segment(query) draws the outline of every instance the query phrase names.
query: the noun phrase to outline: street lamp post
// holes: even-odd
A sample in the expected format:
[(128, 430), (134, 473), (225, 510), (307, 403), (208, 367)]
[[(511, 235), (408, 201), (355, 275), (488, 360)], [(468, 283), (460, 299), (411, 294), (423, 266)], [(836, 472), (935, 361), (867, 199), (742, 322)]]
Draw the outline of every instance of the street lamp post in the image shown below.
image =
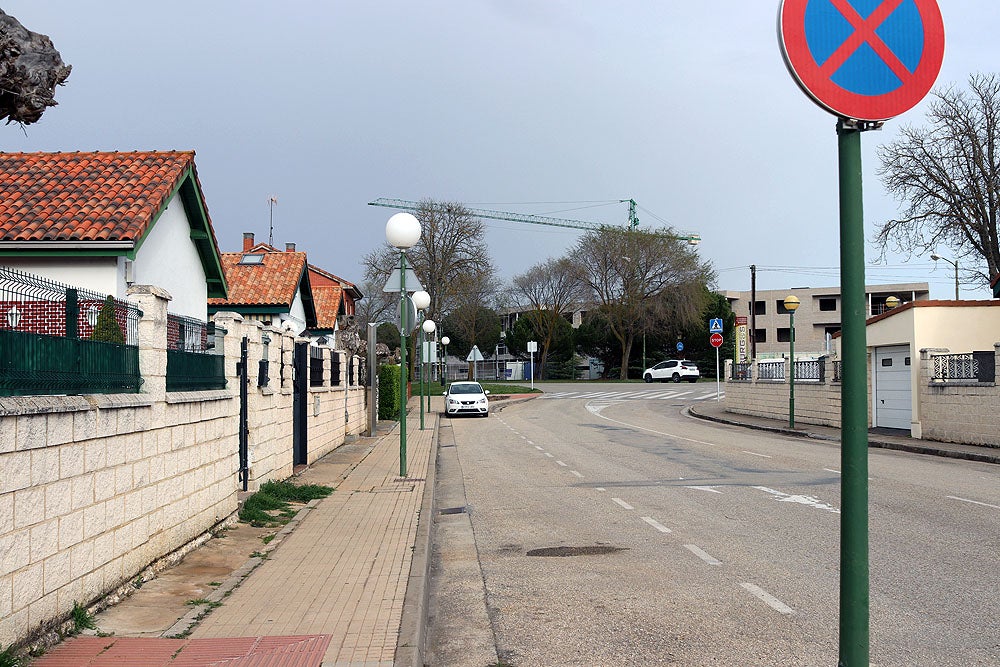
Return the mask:
[[(418, 344), (420, 351), (417, 358), (420, 370), (419, 388), (420, 400), (420, 429), (424, 431), (424, 357), (423, 346), (425, 338), (423, 326), (420, 328), (418, 339)], [(419, 320), (423, 320), (425, 312), (431, 302), (430, 296), (424, 289), (413, 293), (412, 299)]]
[(401, 357), (399, 413), (400, 429), (400, 476), (405, 477), (407, 473), (406, 448), (406, 426), (407, 348), (409, 327), (413, 324), (407, 321), (408, 309), (406, 289), (406, 250), (414, 246), (419, 240), (421, 232), (420, 222), (410, 213), (396, 213), (388, 220), (385, 231), (387, 242), (400, 251), (400, 326), (401, 340), (400, 353)]
[(789, 295), (784, 299), (783, 304), (785, 308), (789, 313), (790, 319), (790, 334), (789, 338), (790, 348), (790, 369), (789, 400), (789, 428), (794, 428), (794, 401), (795, 367), (794, 344), (795, 339), (794, 314), (800, 304), (800, 300), (793, 295)]
[(941, 256), (936, 253), (932, 253), (931, 259), (935, 261), (942, 260), (950, 264), (954, 267), (955, 283), (955, 299), (956, 301), (960, 300), (959, 291), (959, 266), (957, 260), (953, 261)]
[(443, 369), (441, 377), (441, 383), (443, 387), (447, 384), (448, 363), (447, 356), (447, 347), (450, 342), (450, 338), (447, 336), (441, 336), (441, 342), (443, 349), (442, 367)]
[[(421, 366), (421, 391), (423, 392), (425, 388), (425, 379), (429, 354), (430, 342), (429, 336), (435, 332), (436, 328), (436, 324), (433, 320), (427, 319), (422, 323), (422, 331), (424, 335), (425, 342), (421, 346), (421, 352), (423, 356), (423, 362)], [(430, 413), (430, 379), (426, 379), (427, 401), (427, 412)], [(422, 421), (420, 429), (424, 428)]]

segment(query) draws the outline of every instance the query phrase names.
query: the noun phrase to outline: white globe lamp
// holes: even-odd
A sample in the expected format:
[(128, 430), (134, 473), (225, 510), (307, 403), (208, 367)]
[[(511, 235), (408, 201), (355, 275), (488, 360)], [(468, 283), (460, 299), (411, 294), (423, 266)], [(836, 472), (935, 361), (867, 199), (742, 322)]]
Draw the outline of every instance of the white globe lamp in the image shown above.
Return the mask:
[(386, 229), (385, 233), (387, 242), (392, 246), (401, 250), (405, 250), (414, 246), (419, 240), (421, 233), (421, 227), (419, 222), (416, 217), (409, 213), (397, 213), (390, 217), (386, 225)]
[(428, 292), (421, 290), (413, 293), (412, 297), (411, 297), (415, 308), (421, 311), (426, 310), (429, 306), (431, 302), (431, 298)]

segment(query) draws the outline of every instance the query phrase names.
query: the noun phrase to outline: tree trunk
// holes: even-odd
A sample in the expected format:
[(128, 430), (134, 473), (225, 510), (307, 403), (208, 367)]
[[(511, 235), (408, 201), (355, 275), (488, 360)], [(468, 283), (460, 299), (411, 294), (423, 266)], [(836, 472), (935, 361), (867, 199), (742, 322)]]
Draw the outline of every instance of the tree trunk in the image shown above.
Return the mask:
[(620, 377), (621, 380), (628, 380), (628, 368), (631, 349), (633, 341), (633, 336), (628, 335), (622, 347), (623, 352)]

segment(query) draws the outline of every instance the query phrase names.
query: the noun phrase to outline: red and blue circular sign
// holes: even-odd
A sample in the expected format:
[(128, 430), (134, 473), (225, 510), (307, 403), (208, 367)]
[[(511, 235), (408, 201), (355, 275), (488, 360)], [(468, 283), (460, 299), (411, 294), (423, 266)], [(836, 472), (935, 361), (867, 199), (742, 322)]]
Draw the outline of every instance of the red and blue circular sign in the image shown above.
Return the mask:
[(798, 84), (817, 104), (840, 117), (868, 121), (883, 121), (904, 113), (920, 102), (932, 88), (941, 68), (945, 44), (943, 20), (936, 0), (782, 0), (778, 22), (779, 42), (787, 67)]

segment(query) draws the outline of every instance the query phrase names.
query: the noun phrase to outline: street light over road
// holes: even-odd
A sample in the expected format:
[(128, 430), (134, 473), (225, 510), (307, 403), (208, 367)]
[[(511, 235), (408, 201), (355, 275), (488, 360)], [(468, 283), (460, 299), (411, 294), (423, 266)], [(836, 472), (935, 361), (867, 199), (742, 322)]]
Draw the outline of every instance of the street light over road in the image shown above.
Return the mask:
[(400, 356), (401, 360), (400, 375), (400, 400), (399, 409), (400, 431), (400, 476), (405, 478), (407, 469), (406, 456), (406, 440), (407, 358), (408, 335), (411, 324), (407, 320), (408, 309), (406, 287), (406, 250), (414, 246), (420, 240), (421, 226), (416, 217), (408, 213), (397, 213), (390, 217), (386, 225), (386, 238), (388, 243), (400, 251), (400, 331), (401, 337)]
[(790, 328), (789, 337), (790, 349), (789, 353), (790, 357), (789, 412), (789, 428), (794, 428), (794, 396), (795, 374), (794, 342), (795, 338), (794, 319), (794, 314), (800, 304), (800, 300), (793, 295), (789, 295), (784, 299), (783, 304), (790, 316)]
[(935, 261), (942, 260), (950, 264), (954, 267), (955, 279), (955, 301), (960, 300), (959, 291), (959, 268), (957, 260), (953, 261), (941, 256), (936, 253), (932, 253), (931, 259)]

